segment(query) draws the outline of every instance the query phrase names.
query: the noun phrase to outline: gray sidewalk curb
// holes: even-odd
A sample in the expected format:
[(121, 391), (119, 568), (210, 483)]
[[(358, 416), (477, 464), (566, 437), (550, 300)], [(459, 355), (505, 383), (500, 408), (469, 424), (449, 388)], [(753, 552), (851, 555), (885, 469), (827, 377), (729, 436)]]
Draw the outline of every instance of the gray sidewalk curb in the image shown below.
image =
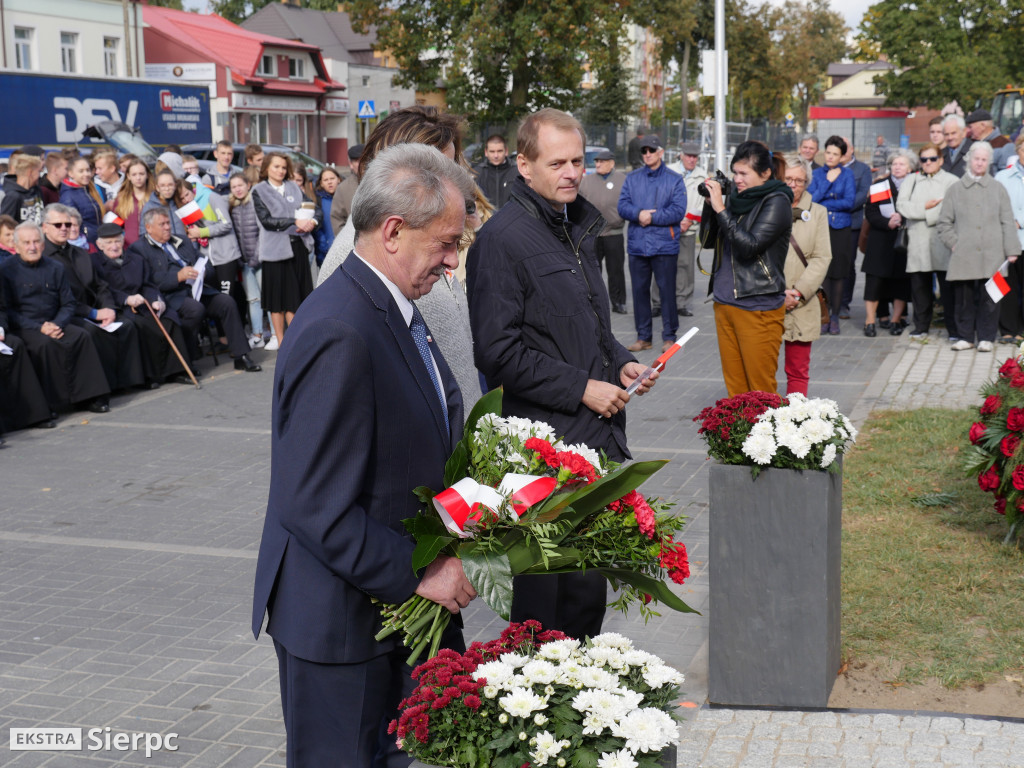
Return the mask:
[(875, 408), (893, 373), (909, 349), (905, 344), (897, 343), (889, 353), (877, 370), (849, 415), (850, 420), (860, 430), (870, 414)]

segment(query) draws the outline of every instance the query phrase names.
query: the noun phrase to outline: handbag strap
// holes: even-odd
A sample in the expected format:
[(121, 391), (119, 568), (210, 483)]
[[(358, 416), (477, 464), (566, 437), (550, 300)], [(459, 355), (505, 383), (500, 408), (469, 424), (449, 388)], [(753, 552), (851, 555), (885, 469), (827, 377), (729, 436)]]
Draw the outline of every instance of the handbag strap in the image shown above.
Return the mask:
[(809, 265), (805, 256), (793, 235), (791, 235), (790, 239), (790, 243), (794, 249), (799, 258), (803, 264), (805, 268)]

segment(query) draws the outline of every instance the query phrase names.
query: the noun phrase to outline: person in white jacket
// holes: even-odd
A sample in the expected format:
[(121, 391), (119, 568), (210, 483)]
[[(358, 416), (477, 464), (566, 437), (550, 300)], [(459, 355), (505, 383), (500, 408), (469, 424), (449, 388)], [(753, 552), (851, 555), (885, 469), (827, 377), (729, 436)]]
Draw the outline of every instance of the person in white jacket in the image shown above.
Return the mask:
[[(690, 142), (682, 144), (680, 160), (668, 167), (683, 176), (685, 181), (687, 198), (687, 214), (680, 223), (681, 234), (679, 255), (677, 267), (676, 292), (677, 312), (682, 317), (689, 317), (693, 315), (690, 305), (694, 291), (695, 269), (695, 246), (704, 200), (697, 192), (697, 186), (707, 178), (707, 171), (698, 165), (700, 148), (696, 143)], [(656, 285), (653, 296), (655, 304), (659, 303)]]

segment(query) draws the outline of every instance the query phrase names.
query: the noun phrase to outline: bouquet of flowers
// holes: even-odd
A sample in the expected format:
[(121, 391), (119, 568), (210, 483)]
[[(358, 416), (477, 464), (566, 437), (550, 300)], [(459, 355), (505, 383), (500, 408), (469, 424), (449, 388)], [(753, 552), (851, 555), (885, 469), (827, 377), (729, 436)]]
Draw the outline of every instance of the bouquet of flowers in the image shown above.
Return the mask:
[(418, 686), (400, 705), (401, 716), (390, 724), (389, 733), (396, 733), (400, 748), (425, 763), (454, 768), (519, 768), (523, 766), (595, 766), (599, 768), (654, 768), (660, 752), (678, 738), (672, 711), (683, 676), (653, 655), (634, 648), (626, 637), (608, 632), (582, 643), (554, 631), (544, 631), (535, 620), (509, 626), (497, 640), (473, 644), (464, 655), (448, 649), (413, 670)]
[(1005, 517), (1010, 529), (1006, 538), (1008, 544), (1022, 530), (1021, 521), (1024, 517), (1024, 452), (1021, 447), (1024, 430), (1024, 356), (1024, 344), (1020, 354), (1001, 365), (997, 379), (983, 386), (981, 393), (985, 398), (979, 409), (979, 420), (973, 423), (969, 431), (970, 447), (966, 454), (965, 469), (969, 476), (977, 476), (979, 488), (995, 495), (994, 510)]
[[(404, 524), (416, 541), (412, 566), (418, 572), (441, 554), (460, 557), (465, 574), (483, 601), (504, 619), (510, 618), (513, 576), (592, 570), (602, 573), (621, 593), (614, 606), (624, 611), (636, 604), (646, 619), (655, 612), (647, 605), (652, 599), (677, 610), (693, 612), (664, 582), (665, 577), (680, 585), (690, 575), (685, 546), (673, 538), (686, 519), (669, 511), (670, 504), (638, 494), (636, 487), (668, 462), (652, 461), (620, 466), (584, 445), (564, 445), (546, 423), (500, 416), (501, 391), (485, 394), (467, 420), (466, 431), (445, 468), (445, 489), (439, 493), (424, 487), (414, 490), (426, 508)], [(411, 649), (410, 666), (425, 651), (435, 656), (450, 615), (444, 607), (416, 595), (401, 604), (381, 604), (383, 626), (378, 641), (398, 631)]]
[(764, 466), (796, 469), (837, 470), (836, 458), (855, 442), (856, 431), (849, 419), (840, 413), (836, 402), (826, 399), (809, 399), (797, 392), (785, 398), (773, 393), (750, 392), (718, 401), (714, 407), (704, 409), (694, 420), (703, 422), (699, 430), (709, 448), (709, 455), (727, 464), (751, 465), (754, 478)]

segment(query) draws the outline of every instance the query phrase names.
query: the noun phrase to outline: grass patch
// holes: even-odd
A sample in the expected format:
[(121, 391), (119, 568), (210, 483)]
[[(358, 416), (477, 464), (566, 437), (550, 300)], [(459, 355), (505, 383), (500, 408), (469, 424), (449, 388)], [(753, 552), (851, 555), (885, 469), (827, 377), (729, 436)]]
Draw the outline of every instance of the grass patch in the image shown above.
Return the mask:
[(992, 510), (992, 495), (980, 492), (975, 479), (964, 476), (961, 464), (968, 429), (975, 416), (969, 411), (925, 410), (874, 413), (858, 437), (857, 446), (844, 460), (842, 655), (848, 660), (892, 661), (900, 670), (898, 681), (914, 684), (933, 677), (949, 688), (982, 683), (1024, 668), (1024, 553), (1019, 546), (1005, 546), (1006, 522)]

